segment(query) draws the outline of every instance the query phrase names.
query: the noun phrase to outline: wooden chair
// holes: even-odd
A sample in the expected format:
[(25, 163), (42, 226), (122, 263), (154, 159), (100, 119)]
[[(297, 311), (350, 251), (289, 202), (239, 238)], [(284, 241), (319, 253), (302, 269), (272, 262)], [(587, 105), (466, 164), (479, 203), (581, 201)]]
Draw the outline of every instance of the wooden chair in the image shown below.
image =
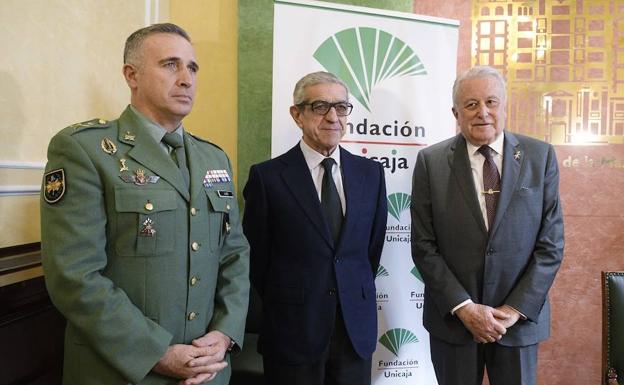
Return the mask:
[(603, 325), (603, 337), (602, 362), (603, 366), (601, 384), (613, 385), (624, 384), (624, 271), (616, 272), (612, 271), (602, 272)]

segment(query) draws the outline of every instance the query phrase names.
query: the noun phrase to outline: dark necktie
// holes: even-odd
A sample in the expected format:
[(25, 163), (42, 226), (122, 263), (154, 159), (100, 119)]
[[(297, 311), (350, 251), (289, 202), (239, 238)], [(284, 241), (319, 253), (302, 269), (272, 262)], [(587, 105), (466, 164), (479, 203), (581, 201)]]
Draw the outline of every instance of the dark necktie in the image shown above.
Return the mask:
[(187, 165), (186, 156), (185, 152), (183, 139), (182, 135), (171, 132), (172, 133), (166, 133), (163, 138), (162, 141), (174, 149), (172, 152), (172, 157), (176, 162), (181, 172), (182, 176), (187, 188), (189, 188), (190, 182), (190, 175), (189, 170)]
[(488, 224), (488, 229), (491, 231), (495, 216), (498, 198), (500, 191), (500, 175), (496, 166), (492, 158), (492, 149), (487, 145), (483, 145), (478, 150), (485, 158), (483, 166), (483, 185), (484, 189), (483, 193), (485, 197), (486, 209)]
[(343, 218), (342, 208), (340, 198), (332, 176), (332, 167), (335, 162), (333, 158), (325, 158), (322, 162), (324, 173), (322, 181), (321, 194), (321, 204), (326, 218), (328, 222), (330, 231), (335, 245), (337, 245), (340, 235)]

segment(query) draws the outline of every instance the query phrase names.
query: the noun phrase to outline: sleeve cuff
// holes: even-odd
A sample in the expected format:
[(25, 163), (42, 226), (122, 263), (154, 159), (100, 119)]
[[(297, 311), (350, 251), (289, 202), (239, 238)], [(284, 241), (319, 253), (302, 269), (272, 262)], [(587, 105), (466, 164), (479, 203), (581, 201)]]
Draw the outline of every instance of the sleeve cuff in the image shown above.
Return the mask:
[(460, 309), (462, 307), (468, 304), (474, 303), (473, 302), (471, 299), (467, 299), (454, 307), (451, 311), (451, 315), (454, 315), (456, 311)]

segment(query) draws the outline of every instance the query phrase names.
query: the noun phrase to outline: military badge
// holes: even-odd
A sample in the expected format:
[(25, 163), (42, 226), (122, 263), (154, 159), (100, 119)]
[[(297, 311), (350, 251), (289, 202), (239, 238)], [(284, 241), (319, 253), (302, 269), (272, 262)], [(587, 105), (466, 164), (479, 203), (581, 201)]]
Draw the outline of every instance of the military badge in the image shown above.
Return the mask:
[(117, 151), (117, 148), (115, 144), (111, 139), (106, 137), (101, 140), (101, 147), (104, 152), (110, 155), (114, 155)]
[(151, 175), (146, 175), (144, 169), (138, 169), (134, 171), (134, 175), (120, 175), (120, 177), (124, 182), (129, 183), (133, 183), (136, 185), (141, 186), (145, 185), (149, 183), (156, 183), (160, 178), (159, 176)]
[(126, 164), (126, 159), (120, 159), (120, 167), (119, 172), (127, 171), (129, 170)]
[(131, 141), (135, 141), (135, 135), (130, 132), (131, 131), (126, 131), (126, 133), (124, 135), (124, 140)]
[(206, 174), (204, 178), (203, 183), (204, 187), (210, 188), (216, 183), (226, 183), (231, 181), (231, 179), (227, 171), (228, 170), (207, 170)]
[(155, 235), (156, 231), (152, 226), (153, 225), (153, 221), (149, 218), (147, 218), (143, 223), (143, 227), (140, 231), (140, 236), (147, 237), (152, 237)]
[(65, 182), (64, 169), (58, 169), (49, 172), (44, 175), (44, 197), (45, 201), (51, 204), (57, 203), (63, 196), (65, 192), (66, 186)]

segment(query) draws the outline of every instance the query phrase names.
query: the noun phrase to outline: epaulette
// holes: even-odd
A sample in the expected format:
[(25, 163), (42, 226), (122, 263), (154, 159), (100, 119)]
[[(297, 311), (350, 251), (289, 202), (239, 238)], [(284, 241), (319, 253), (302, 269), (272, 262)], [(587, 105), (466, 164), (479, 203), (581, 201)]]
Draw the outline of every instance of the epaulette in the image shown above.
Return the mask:
[(87, 121), (74, 124), (66, 128), (71, 131), (70, 134), (73, 134), (81, 131), (87, 128), (104, 128), (110, 126), (110, 122), (106, 120), (100, 118), (100, 119), (97, 118)]
[(222, 148), (212, 142), (209, 141), (202, 138), (187, 131), (186, 131), (189, 135), (196, 139), (200, 141), (211, 145), (215, 147), (224, 152), (225, 152)]

